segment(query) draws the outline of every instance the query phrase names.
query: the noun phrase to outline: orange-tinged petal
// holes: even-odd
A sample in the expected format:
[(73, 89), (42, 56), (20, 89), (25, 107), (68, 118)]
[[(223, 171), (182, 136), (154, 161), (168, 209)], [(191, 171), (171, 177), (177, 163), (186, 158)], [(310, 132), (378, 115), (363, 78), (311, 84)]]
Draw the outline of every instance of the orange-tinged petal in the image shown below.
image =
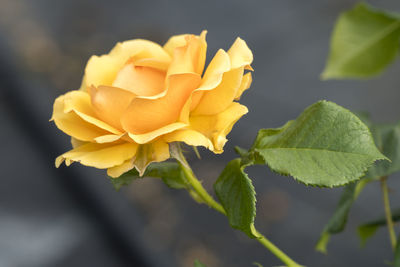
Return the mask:
[(227, 72), (222, 76), (222, 81), (215, 89), (205, 92), (197, 106), (193, 111), (192, 114), (197, 115), (211, 115), (219, 113), (223, 111), (232, 103), (241, 84), (244, 68), (242, 67)]
[(80, 91), (71, 91), (64, 95), (64, 113), (74, 112), (84, 120), (94, 125), (111, 133), (116, 134), (121, 134), (121, 132), (105, 122), (99, 119), (96, 114), (91, 103), (91, 98), (88, 92)]
[(187, 145), (196, 146), (202, 146), (212, 150), (214, 149), (211, 140), (198, 131), (187, 129), (181, 129), (183, 130), (178, 130), (174, 132), (167, 134), (162, 138), (169, 143), (174, 142), (183, 142), (187, 144)]
[[(72, 91), (57, 98), (54, 103), (52, 119), (58, 128), (67, 134), (81, 141), (92, 141), (97, 137), (111, 133), (115, 134), (119, 134), (120, 132), (114, 129), (103, 122), (93, 117), (94, 115), (91, 109), (89, 96), (86, 92), (78, 91)], [(83, 112), (89, 113), (87, 115)]]
[[(249, 66), (252, 62), (253, 56), (251, 51), (243, 40), (238, 37), (227, 53), (229, 57), (230, 66), (230, 70), (223, 74), (222, 80), (217, 87), (204, 93), (199, 103), (193, 111), (193, 114), (198, 115), (209, 115), (216, 114), (226, 109), (238, 95), (238, 91), (241, 90), (242, 78), (244, 72), (244, 68)], [(218, 79), (214, 78), (214, 85)], [(219, 78), (221, 76), (214, 76)]]
[(109, 54), (100, 56), (92, 56), (89, 60), (85, 69), (85, 73), (82, 84), (81, 90), (85, 90), (90, 86), (106, 85), (111, 86), (119, 71), (132, 56), (137, 60), (151, 58), (160, 61), (165, 66), (169, 64), (171, 58), (167, 52), (159, 45), (153, 42), (139, 39), (134, 40), (126, 41), (118, 44), (113, 48)]
[(222, 77), (224, 73), (229, 71), (231, 68), (230, 60), (229, 56), (223, 49), (219, 49), (209, 64), (205, 72), (200, 86), (197, 90), (209, 90), (213, 89), (219, 85), (222, 80)]
[(239, 100), (244, 91), (250, 88), (252, 81), (252, 76), (250, 72), (248, 73), (247, 73), (243, 76), (241, 84), (239, 88), (236, 93), (235, 100)]
[(190, 118), (190, 129), (197, 131), (201, 133), (211, 140), (212, 140), (214, 148), (213, 153), (223, 153), (223, 147), (227, 140), (226, 136), (231, 130), (233, 126), (242, 116), (248, 112), (248, 108), (238, 103), (233, 102), (227, 109), (220, 113), (215, 115), (206, 115), (194, 116)]
[[(203, 31), (200, 36), (189, 35), (185, 35), (184, 38), (186, 40), (186, 44), (182, 46), (175, 47), (173, 50), (173, 55), (171, 63), (168, 70), (167, 75), (171, 75), (185, 73), (196, 73), (201, 75), (203, 71), (206, 58), (207, 43), (205, 39), (206, 35), (206, 31)], [(178, 38), (179, 44), (182, 37)], [(169, 49), (167, 45), (168, 50)]]
[(206, 70), (200, 86), (193, 92), (191, 102), (190, 111), (194, 110), (200, 102), (205, 90), (211, 90), (217, 87), (221, 83), (222, 79), (224, 73), (230, 70), (230, 60), (228, 54), (224, 50), (220, 49), (211, 61), (209, 65)]
[(88, 143), (71, 150), (63, 154), (56, 159), (56, 167), (59, 167), (65, 159), (67, 165), (73, 162), (79, 162), (84, 165), (94, 167), (101, 169), (109, 168), (120, 165), (129, 159), (134, 157), (138, 148), (138, 145), (134, 143), (110, 144), (106, 144)]
[(101, 120), (118, 129), (119, 129), (119, 133), (117, 132), (112, 132), (115, 134), (120, 135), (122, 131), (120, 120), (126, 109), (129, 105), (135, 95), (128, 91), (119, 88), (108, 86), (101, 86), (97, 87), (89, 87), (89, 91), (91, 100), (92, 108), (94, 112)]
[(150, 67), (136, 66), (133, 62), (124, 66), (119, 72), (117, 76), (112, 85), (115, 87), (124, 88), (122, 89), (128, 90), (138, 96), (152, 96), (156, 95), (160, 93), (164, 90), (165, 72)]
[(151, 132), (178, 121), (181, 111), (193, 90), (198, 87), (200, 80), (200, 76), (197, 74), (181, 74), (170, 76), (168, 89), (166, 95), (157, 99), (147, 99), (137, 98), (133, 99), (121, 120), (122, 125), (124, 130), (133, 134), (142, 134)]

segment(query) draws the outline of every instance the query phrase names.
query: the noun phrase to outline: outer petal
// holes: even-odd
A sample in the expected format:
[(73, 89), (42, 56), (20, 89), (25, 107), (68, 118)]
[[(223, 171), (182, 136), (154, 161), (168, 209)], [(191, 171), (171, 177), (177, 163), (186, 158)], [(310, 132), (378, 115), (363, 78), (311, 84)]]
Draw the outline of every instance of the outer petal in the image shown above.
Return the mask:
[(165, 96), (154, 100), (148, 99), (135, 98), (130, 104), (121, 120), (123, 129), (130, 133), (135, 135), (148, 133), (151, 132), (178, 121), (182, 109), (194, 89), (198, 87), (200, 80), (199, 74), (179, 74), (179, 75), (170, 76), (168, 90)]
[(94, 87), (89, 87), (89, 90), (92, 106), (95, 113), (101, 120), (118, 129), (122, 132), (122, 128), (120, 120), (124, 113), (126, 109), (135, 97), (135, 95), (128, 91), (119, 88), (108, 86), (100, 86), (96, 88)]
[(231, 68), (233, 69), (238, 68), (243, 66), (247, 66), (251, 64), (253, 60), (253, 55), (251, 51), (248, 47), (245, 41), (238, 37), (228, 51), (229, 56), (231, 60)]
[(209, 90), (213, 89), (219, 85), (221, 83), (223, 74), (231, 69), (230, 59), (228, 54), (222, 49), (219, 49), (209, 64), (205, 72), (200, 86), (197, 90)]
[(223, 75), (222, 82), (214, 89), (210, 91), (204, 92), (203, 96), (197, 106), (193, 111), (192, 114), (197, 115), (210, 115), (217, 114), (223, 111), (232, 103), (241, 84), (243, 75), (244, 68), (242, 67), (227, 72)]
[(143, 175), (148, 165), (153, 162), (159, 162), (167, 160), (170, 156), (169, 150), (169, 146), (164, 140), (161, 139), (149, 144), (140, 145), (139, 149), (133, 163), (135, 167), (138, 171), (141, 176)]
[[(203, 31), (199, 37), (192, 35), (186, 35), (177, 37), (175, 42), (174, 40), (167, 42), (165, 47), (170, 50), (171, 48), (173, 51), (173, 55), (171, 64), (168, 70), (167, 75), (171, 75), (185, 73), (196, 73), (201, 75), (203, 71), (206, 58), (207, 43), (205, 42), (206, 31)], [(182, 38), (184, 38), (186, 42), (183, 46), (174, 47), (174, 45), (180, 45), (182, 42)]]
[(164, 44), (163, 48), (171, 57), (175, 54), (174, 53), (175, 48), (181, 47), (186, 45), (186, 37), (190, 35), (188, 34), (180, 34), (182, 35), (177, 35), (170, 37), (168, 41)]
[(88, 143), (67, 152), (60, 156), (56, 160), (56, 167), (59, 167), (65, 159), (67, 165), (73, 162), (79, 162), (84, 165), (94, 167), (101, 169), (109, 168), (120, 165), (129, 159), (135, 157), (138, 147), (138, 145), (134, 143), (110, 144), (104, 144)]
[(81, 90), (86, 90), (87, 87), (92, 85), (96, 87), (100, 85), (107, 85), (111, 86), (116, 77), (117, 73), (130, 58), (135, 58), (135, 60), (153, 58), (161, 62), (162, 65), (168, 65), (171, 59), (168, 53), (159, 45), (151, 41), (136, 39), (117, 44), (111, 51), (109, 54), (100, 56), (92, 56), (89, 60), (86, 67)]
[(94, 125), (111, 133), (116, 134), (121, 134), (121, 132), (103, 121), (98, 119), (93, 109), (93, 106), (91, 105), (90, 96), (87, 92), (79, 91), (70, 91), (65, 95), (64, 104), (64, 112), (66, 113), (70, 112), (74, 112), (84, 120)]
[(184, 130), (179, 130), (171, 133), (164, 136), (163, 139), (169, 143), (174, 142), (183, 142), (187, 144), (187, 145), (196, 146), (202, 146), (207, 148), (211, 150), (214, 150), (213, 144), (210, 139), (201, 133), (197, 131), (188, 129), (182, 129)]
[(118, 177), (134, 168), (134, 162), (133, 164), (134, 159), (129, 159), (120, 165), (112, 167), (107, 169), (107, 175), (113, 178), (118, 178)]
[(168, 133), (170, 133), (178, 129), (184, 128), (185, 127), (189, 125), (187, 124), (179, 122), (173, 123), (153, 131), (143, 134), (133, 134), (129, 133), (129, 137), (134, 141), (139, 144), (144, 144), (148, 143), (152, 141), (158, 137)]
[(253, 60), (253, 56), (251, 51), (243, 40), (238, 37), (227, 53), (229, 57), (230, 67), (223, 75), (221, 83), (216, 83), (221, 79), (220, 76), (214, 75), (214, 81), (212, 84), (218, 84), (214, 89), (205, 92), (195, 109), (193, 110), (193, 114), (198, 115), (210, 115), (219, 113), (226, 109), (238, 95), (242, 82), (242, 78), (245, 67), (249, 66)]
[(224, 50), (220, 49), (211, 61), (205, 72), (204, 76), (200, 85), (192, 94), (190, 101), (189, 111), (193, 111), (196, 108), (204, 94), (204, 91), (213, 89), (221, 83), (223, 75), (225, 72), (229, 71), (230, 67), (230, 60), (228, 54)]
[(241, 84), (239, 88), (236, 93), (235, 100), (239, 100), (244, 91), (251, 87), (252, 80), (252, 76), (250, 72), (248, 73), (247, 73), (243, 76)]
[(223, 147), (227, 140), (226, 136), (231, 130), (233, 126), (242, 116), (248, 112), (248, 108), (238, 103), (233, 102), (226, 110), (218, 114), (214, 115), (206, 115), (194, 116), (190, 118), (190, 128), (203, 134), (213, 142), (214, 148), (213, 153), (223, 153)]
[(87, 93), (78, 91), (72, 91), (57, 98), (54, 103), (52, 119), (58, 128), (67, 134), (81, 141), (92, 141), (97, 137), (105, 135), (118, 133), (120, 132), (93, 117), (94, 116), (93, 111), (90, 110), (90, 105)]

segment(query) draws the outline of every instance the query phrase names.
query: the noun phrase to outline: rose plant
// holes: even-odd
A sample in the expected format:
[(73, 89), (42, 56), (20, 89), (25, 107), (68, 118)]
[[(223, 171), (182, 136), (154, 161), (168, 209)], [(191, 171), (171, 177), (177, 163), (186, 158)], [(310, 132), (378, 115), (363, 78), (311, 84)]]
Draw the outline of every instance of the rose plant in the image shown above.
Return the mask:
[(207, 47), (205, 30), (199, 36), (188, 34), (173, 36), (162, 46), (150, 41), (137, 39), (119, 43), (106, 55), (91, 57), (88, 61), (80, 90), (69, 91), (55, 100), (52, 119), (60, 130), (70, 136), (73, 149), (56, 158), (57, 168), (64, 162), (68, 165), (74, 162), (101, 169), (106, 169), (112, 183), (116, 189), (128, 184), (141, 177), (158, 177), (170, 187), (187, 190), (195, 200), (206, 205), (227, 216), (230, 225), (256, 240), (277, 256), (287, 266), (300, 266), (255, 229), (256, 202), (254, 186), (244, 169), (255, 164), (268, 165), (274, 172), (291, 176), (305, 185), (328, 187), (343, 186), (362, 177), (374, 161), (387, 159), (376, 147), (370, 130), (359, 118), (348, 110), (328, 101), (320, 101), (310, 106), (297, 118), (276, 129), (260, 129), (250, 150), (236, 147), (238, 157), (228, 163), (214, 184), (217, 201), (204, 189), (187, 162), (181, 148), (182, 144), (195, 147), (202, 146), (216, 153), (222, 153), (227, 135), (239, 119), (248, 112), (247, 108), (237, 102), (244, 91), (250, 87), (253, 56), (245, 41), (238, 37), (227, 52), (220, 49), (205, 68)]

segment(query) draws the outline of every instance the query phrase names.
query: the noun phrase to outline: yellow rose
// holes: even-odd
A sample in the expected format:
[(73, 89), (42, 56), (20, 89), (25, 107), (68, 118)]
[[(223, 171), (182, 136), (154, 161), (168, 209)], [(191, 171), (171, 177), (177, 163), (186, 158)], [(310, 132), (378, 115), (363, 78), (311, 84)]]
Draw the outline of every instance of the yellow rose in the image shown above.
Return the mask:
[(52, 119), (60, 130), (71, 136), (73, 149), (56, 158), (57, 168), (64, 160), (67, 166), (76, 161), (85, 165), (107, 170), (110, 177), (117, 177), (129, 170), (135, 168), (142, 174), (149, 163), (164, 161), (170, 157), (168, 144), (172, 142), (183, 142), (192, 146), (203, 146), (216, 153), (221, 153), (228, 134), (237, 120), (248, 111), (246, 107), (234, 101), (239, 99), (244, 90), (249, 89), (251, 82), (251, 73), (244, 73), (246, 69), (252, 70), (250, 66), (253, 59), (252, 53), (243, 40), (238, 38), (227, 52), (221, 49), (216, 54), (204, 72), (207, 45), (205, 30), (198, 36), (186, 34), (171, 37), (163, 47), (150, 41), (138, 39), (118, 43), (107, 55), (93, 56), (88, 61), (80, 90), (71, 91), (55, 99)]

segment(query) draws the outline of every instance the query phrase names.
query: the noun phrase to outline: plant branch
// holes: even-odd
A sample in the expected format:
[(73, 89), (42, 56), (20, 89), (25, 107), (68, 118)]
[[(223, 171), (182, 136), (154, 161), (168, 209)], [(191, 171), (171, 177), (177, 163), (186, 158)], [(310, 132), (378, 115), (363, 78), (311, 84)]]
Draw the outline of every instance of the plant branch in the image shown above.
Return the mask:
[(395, 249), (397, 241), (396, 238), (396, 234), (394, 230), (394, 225), (390, 206), (388, 190), (387, 181), (387, 176), (385, 176), (380, 178), (383, 197), (384, 207), (386, 220), (387, 222), (387, 228), (388, 228), (391, 245), (393, 250)]
[[(225, 210), (221, 204), (214, 200), (212, 196), (207, 192), (200, 182), (196, 177), (183, 155), (181, 154), (179, 159), (184, 161), (183, 163), (178, 161), (186, 175), (187, 178), (194, 191), (198, 194), (205, 204), (226, 216), (227, 215)], [(260, 237), (256, 239), (260, 243), (289, 267), (304, 267), (294, 261), (287, 255), (270, 241), (263, 235), (256, 230), (255, 230)]]

